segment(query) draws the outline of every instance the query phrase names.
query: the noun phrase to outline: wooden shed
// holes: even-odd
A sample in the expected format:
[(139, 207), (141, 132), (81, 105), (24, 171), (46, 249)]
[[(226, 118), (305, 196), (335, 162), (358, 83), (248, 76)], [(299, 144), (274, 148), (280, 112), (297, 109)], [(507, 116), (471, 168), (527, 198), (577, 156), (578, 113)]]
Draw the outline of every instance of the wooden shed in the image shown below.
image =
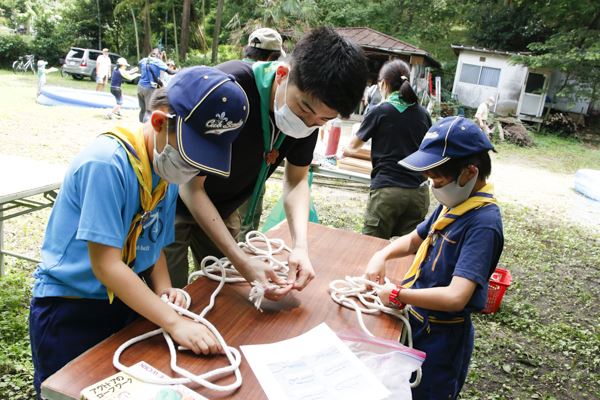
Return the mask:
[(361, 46), (365, 52), (369, 60), (369, 79), (376, 81), (378, 73), (381, 67), (386, 61), (394, 59), (400, 59), (408, 63), (411, 69), (411, 82), (416, 82), (418, 78), (425, 78), (425, 73), (428, 68), (440, 68), (441, 64), (437, 61), (426, 51), (408, 43), (367, 27), (343, 27), (334, 29), (337, 33)]

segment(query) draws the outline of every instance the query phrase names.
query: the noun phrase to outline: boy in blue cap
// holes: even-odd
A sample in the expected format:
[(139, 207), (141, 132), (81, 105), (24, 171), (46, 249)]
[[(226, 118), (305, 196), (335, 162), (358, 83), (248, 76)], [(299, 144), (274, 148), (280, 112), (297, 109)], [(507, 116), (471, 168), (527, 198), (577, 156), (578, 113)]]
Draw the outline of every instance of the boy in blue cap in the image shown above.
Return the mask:
[(163, 249), (174, 240), (174, 220), (178, 185), (187, 182), (199, 173), (224, 168), (231, 156), (231, 143), (238, 135), (248, 116), (248, 99), (240, 85), (231, 77), (218, 70), (207, 67), (194, 67), (183, 71), (174, 77), (169, 87), (155, 91), (151, 104), (152, 113), (148, 122), (132, 127), (118, 126), (101, 135), (75, 158), (68, 170), (50, 217), (42, 248), (42, 260), (34, 274), (35, 279), (29, 320), (35, 389), (39, 396), (41, 383), (68, 362), (128, 324), (139, 314), (166, 330), (178, 343), (198, 353), (214, 353), (223, 350), (207, 328), (178, 314), (159, 298), (166, 294), (172, 303), (184, 305), (182, 295), (172, 288)]
[(398, 162), (406, 168), (421, 172), (432, 181), (432, 192), (441, 205), (412, 232), (391, 243), (372, 257), (365, 272), (367, 279), (380, 283), (385, 279), (385, 261), (416, 253), (415, 260), (400, 285), (387, 284), (378, 293), (383, 301), (401, 308), (408, 304), (414, 347), (427, 353), (427, 358), (422, 367), (423, 376), (420, 385), (412, 390), (413, 399), (457, 399), (465, 380), (474, 344), (474, 332), (470, 314), (482, 310), (485, 306), (489, 279), (497, 264), (504, 244), (501, 213), (494, 197), (492, 185), (486, 182), (491, 172), (491, 161), (488, 153), (493, 147), (487, 136), (470, 120), (460, 117), (447, 117), (432, 126), (425, 136), (418, 151)]

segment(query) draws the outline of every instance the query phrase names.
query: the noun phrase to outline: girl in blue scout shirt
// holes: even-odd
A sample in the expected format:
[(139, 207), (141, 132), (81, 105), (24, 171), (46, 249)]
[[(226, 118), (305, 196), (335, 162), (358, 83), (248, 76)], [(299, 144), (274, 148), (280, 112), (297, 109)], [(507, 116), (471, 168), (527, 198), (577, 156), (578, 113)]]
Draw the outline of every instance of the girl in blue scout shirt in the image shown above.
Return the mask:
[[(174, 78), (168, 88), (157, 90), (150, 105), (152, 112), (148, 122), (131, 128), (118, 126), (97, 138), (94, 143), (77, 156), (69, 167), (49, 220), (42, 248), (42, 260), (34, 274), (35, 279), (29, 321), (35, 388), (39, 396), (41, 383), (71, 360), (125, 326), (139, 314), (166, 330), (178, 343), (198, 353), (208, 354), (223, 351), (207, 327), (179, 315), (159, 298), (165, 293), (171, 302), (183, 306), (184, 298), (171, 285), (163, 249), (174, 240), (174, 221), (178, 184), (183, 184), (198, 174), (229, 163), (232, 143), (246, 121), (249, 106), (246, 94), (234, 79), (220, 71), (207, 67), (194, 67), (183, 71)], [(229, 125), (214, 129), (220, 120), (230, 121)]]
[(417, 151), (398, 162), (409, 169), (421, 172), (432, 181), (432, 192), (441, 205), (412, 232), (391, 243), (372, 257), (365, 272), (367, 279), (382, 283), (385, 276), (385, 261), (416, 253), (416, 257), (401, 285), (387, 284), (378, 294), (384, 301), (399, 307), (410, 304), (410, 319), (414, 347), (427, 353), (422, 369), (423, 375), (420, 385), (413, 389), (413, 399), (455, 399), (459, 394), (466, 377), (474, 341), (474, 331), (470, 315), (483, 309), (486, 302), (489, 279), (497, 264), (504, 244), (501, 213), (494, 197), (492, 184), (485, 182), (491, 172), (491, 161), (488, 153), (493, 147), (486, 135), (470, 120), (460, 117), (447, 117), (432, 126)]

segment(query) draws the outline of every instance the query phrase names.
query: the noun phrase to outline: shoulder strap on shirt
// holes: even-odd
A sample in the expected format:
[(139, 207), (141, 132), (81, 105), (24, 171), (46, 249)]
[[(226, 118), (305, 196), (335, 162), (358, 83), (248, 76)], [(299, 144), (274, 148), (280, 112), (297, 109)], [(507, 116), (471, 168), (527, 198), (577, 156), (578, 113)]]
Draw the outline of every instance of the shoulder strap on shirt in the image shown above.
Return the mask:
[[(130, 163), (136, 175), (138, 181), (141, 207), (141, 210), (134, 217), (131, 223), (122, 251), (122, 259), (129, 267), (133, 268), (136, 258), (136, 247), (137, 241), (142, 231), (143, 225), (150, 213), (165, 196), (168, 188), (168, 182), (162, 178), (152, 191), (152, 169), (146, 148), (142, 127), (135, 131), (130, 130), (122, 126), (116, 126), (110, 131), (103, 133), (103, 135), (110, 136), (117, 140), (126, 152)], [(112, 303), (115, 294), (109, 289), (107, 289), (109, 300)]]

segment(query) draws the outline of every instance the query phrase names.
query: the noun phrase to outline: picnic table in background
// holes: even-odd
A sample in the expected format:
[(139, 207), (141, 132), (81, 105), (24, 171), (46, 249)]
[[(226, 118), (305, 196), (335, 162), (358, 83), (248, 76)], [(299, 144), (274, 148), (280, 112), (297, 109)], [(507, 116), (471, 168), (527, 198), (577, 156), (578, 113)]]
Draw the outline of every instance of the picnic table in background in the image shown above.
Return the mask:
[(37, 259), (5, 250), (3, 225), (4, 221), (34, 212), (52, 206), (64, 176), (65, 168), (40, 161), (12, 155), (0, 154), (0, 277), (4, 274), (4, 255), (20, 258), (37, 263)]

